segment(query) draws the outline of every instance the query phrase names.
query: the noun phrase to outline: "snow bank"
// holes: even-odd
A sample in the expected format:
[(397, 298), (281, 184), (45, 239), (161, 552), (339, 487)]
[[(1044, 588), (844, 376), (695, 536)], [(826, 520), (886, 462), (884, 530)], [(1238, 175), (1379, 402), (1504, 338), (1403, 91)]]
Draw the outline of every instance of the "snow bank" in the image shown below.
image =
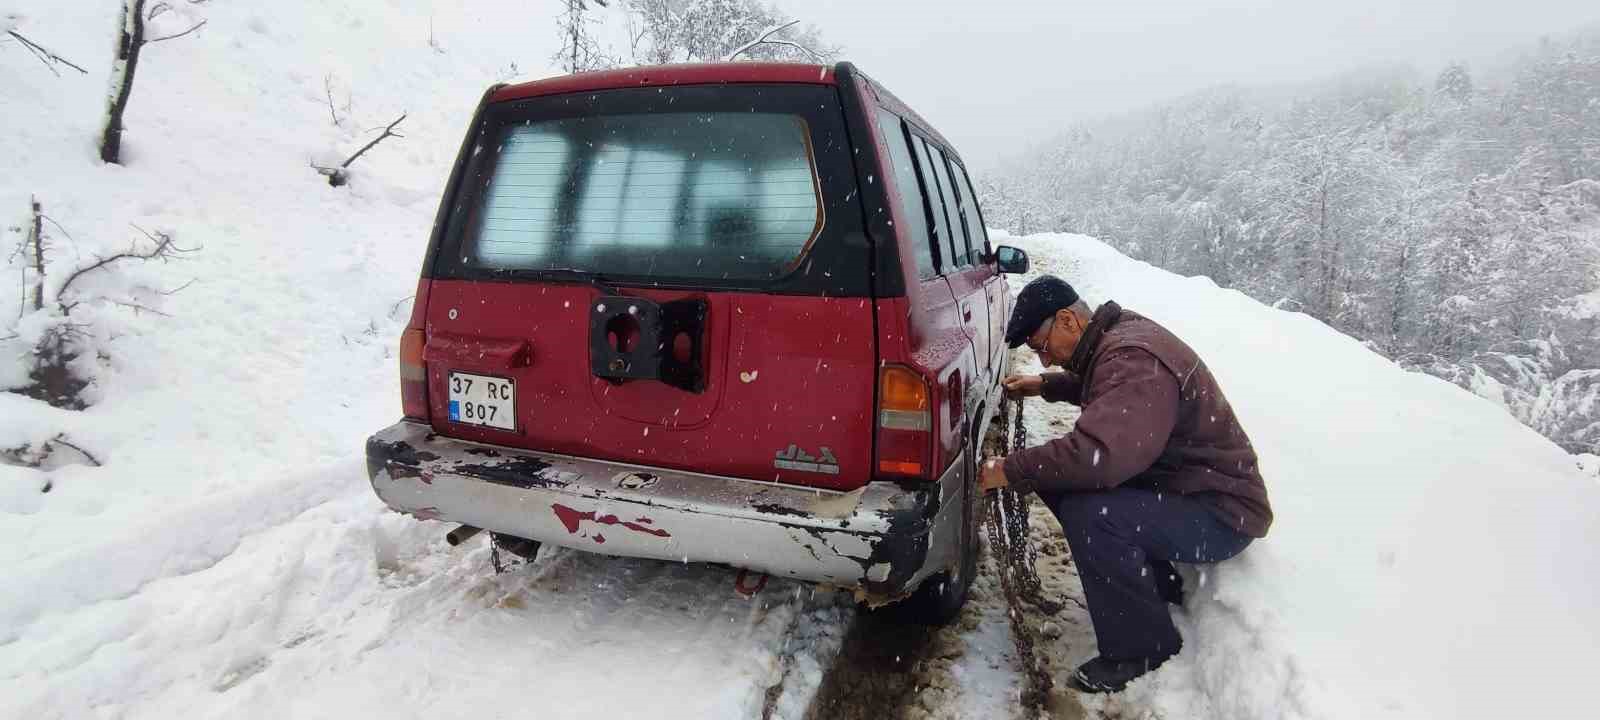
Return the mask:
[[(0, 228), (20, 225), (31, 195), (42, 202), (53, 259), (67, 267), (143, 236), (134, 227), (173, 230), (184, 247), (199, 248), (182, 261), (138, 267), (148, 285), (169, 289), (188, 286), (159, 308), (170, 317), (116, 308), (104, 312), (110, 328), (87, 413), (60, 413), (38, 403), (5, 400), (0, 448), (64, 432), (106, 464), (102, 469), (76, 464), (50, 473), (50, 495), (16, 490), (40, 485), (34, 471), (0, 466), (0, 529), (11, 539), (0, 548), (0, 563), (26, 574), (110, 559), (94, 550), (136, 536), (159, 547), (193, 550), (117, 564), (115, 593), (214, 561), (229, 551), (243, 530), (164, 520), (239, 494), (264, 497), (360, 452), (363, 433), (399, 415), (391, 347), (404, 318), (438, 193), (473, 105), (499, 65), (530, 51), (525, 32), (499, 28), (479, 2), (454, 9), (348, 1), (289, 0), (267, 12), (225, 3), (182, 8), (209, 23), (194, 34), (146, 48), (126, 120), (125, 167), (100, 164), (95, 150), (116, 23), (116, 3), (44, 3), (31, 8), (28, 29), (94, 74), (53, 76), (14, 48), (0, 48), (0, 155), (7, 159), (0, 190)], [(363, 157), (363, 181), (335, 191), (307, 165), (318, 146), (360, 147), (365, 131), (409, 109), (405, 139), (391, 140)], [(350, 116), (337, 128), (329, 118), (323, 79), (330, 76), (355, 90)], [(443, 57), (425, 46), (430, 17), (440, 33), (472, 34), (483, 40)], [(52, 582), (86, 603), (101, 599), (94, 572)], [(59, 599), (4, 598), (0, 617), (21, 621), (34, 614), (17, 608), (35, 604), (67, 610)], [(264, 506), (262, 517), (290, 517), (318, 498), (291, 491), (306, 502)], [(0, 292), (0, 317), (18, 317), (18, 292)]]
[(1572, 457), (1492, 404), (1439, 379), (1406, 372), (1305, 315), (1274, 310), (1203, 278), (1183, 278), (1129, 259), (1094, 239), (1073, 235), (1004, 236), (998, 238), (1029, 250), (1036, 270), (1068, 278), (1091, 303), (1111, 299), (1162, 322), (1192, 345), (1214, 370), (1259, 452), (1277, 518), (1269, 536), (1234, 560), (1208, 570), (1204, 587), (1180, 620), (1187, 646), (1174, 664), (1130, 689), (1129, 705), (1151, 704), (1165, 717), (1261, 718), (1494, 717), (1571, 717), (1592, 704), (1591, 675), (1600, 645), (1600, 486), (1579, 473)]

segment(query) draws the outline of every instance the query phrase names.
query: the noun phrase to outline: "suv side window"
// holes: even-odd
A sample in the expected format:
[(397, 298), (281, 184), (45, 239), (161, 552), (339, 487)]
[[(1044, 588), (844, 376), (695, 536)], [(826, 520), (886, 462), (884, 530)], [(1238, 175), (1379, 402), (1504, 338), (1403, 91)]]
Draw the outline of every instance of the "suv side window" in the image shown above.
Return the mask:
[(918, 151), (917, 157), (929, 213), (933, 216), (936, 229), (935, 245), (940, 253), (940, 273), (952, 272), (958, 265), (958, 254), (954, 252), (953, 237), (934, 169), (934, 163), (927, 144), (921, 137), (913, 136), (912, 140)]
[(940, 148), (930, 145), (928, 149), (934, 166), (951, 227), (950, 243), (957, 266), (969, 267), (973, 265), (970, 244), (962, 210), (956, 199), (956, 192), (948, 170), (947, 160)]
[(964, 168), (958, 163), (952, 162), (950, 166), (956, 181), (955, 185), (960, 197), (963, 216), (968, 232), (974, 263), (981, 263), (981, 257), (990, 252), (985, 225), (968, 176)]
[(895, 185), (899, 194), (897, 210), (897, 217), (906, 225), (905, 232), (910, 238), (916, 260), (918, 279), (926, 280), (937, 276), (936, 263), (929, 236), (928, 222), (924, 209), (918, 201), (921, 191), (916, 169), (907, 141), (907, 136), (900, 117), (881, 108), (878, 112), (878, 122), (886, 137)]

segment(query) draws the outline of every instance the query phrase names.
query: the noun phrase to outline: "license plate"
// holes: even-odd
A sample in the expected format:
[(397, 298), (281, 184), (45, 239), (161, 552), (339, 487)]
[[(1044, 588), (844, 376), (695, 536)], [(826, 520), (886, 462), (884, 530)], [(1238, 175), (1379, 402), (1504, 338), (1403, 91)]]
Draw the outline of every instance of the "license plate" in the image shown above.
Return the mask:
[(507, 430), (515, 430), (514, 400), (515, 396), (513, 379), (465, 373), (451, 372), (448, 378), (448, 412), (450, 421), (463, 424), (484, 426)]

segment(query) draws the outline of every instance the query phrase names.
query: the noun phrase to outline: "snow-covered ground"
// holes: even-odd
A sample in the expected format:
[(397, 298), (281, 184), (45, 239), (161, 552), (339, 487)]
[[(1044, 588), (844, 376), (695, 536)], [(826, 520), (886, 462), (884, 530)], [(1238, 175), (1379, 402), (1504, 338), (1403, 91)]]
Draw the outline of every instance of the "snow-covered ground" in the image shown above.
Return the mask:
[[(1001, 237), (1030, 251), (1036, 270), (1066, 277), (1093, 303), (1111, 299), (1164, 323), (1193, 346), (1215, 372), (1258, 450), (1276, 516), (1270, 535), (1233, 560), (1212, 568), (1179, 622), (1187, 643), (1180, 657), (1115, 700), (1116, 712), (1092, 699), (1084, 704), (1118, 716), (1148, 712), (1167, 718), (1574, 717), (1593, 705), (1591, 677), (1600, 649), (1600, 487), (1578, 469), (1581, 463), (1495, 406), (1443, 381), (1402, 370), (1307, 316), (1274, 310), (1202, 278), (1182, 278), (1125, 257), (1092, 238), (1072, 235)], [(1060, 410), (1034, 403), (1033, 443), (1064, 431), (1047, 423)]]
[[(447, 714), (492, 718), (530, 709), (545, 717), (762, 717), (769, 687), (780, 690), (777, 717), (799, 718), (828, 658), (806, 642), (843, 625), (843, 610), (808, 586), (774, 581), (751, 601), (732, 592), (732, 573), (701, 566), (608, 558), (575, 551), (547, 551), (535, 565), (494, 576), (481, 541), (470, 550), (448, 551), (437, 536), (440, 527), (381, 511), (358, 482), (359, 466), (332, 467), (320, 480), (350, 491), (245, 538), (213, 566), (148, 582), (131, 595), (60, 612), (46, 611), (0, 651), (0, 675), (7, 679), (0, 714), (7, 717), (423, 717)], [(39, 596), (58, 602), (66, 598), (54, 588), (38, 588)]]
[[(725, 570), (548, 551), (534, 565), (494, 577), (481, 542), (451, 551), (438, 536), (445, 528), (385, 513), (365, 482), (361, 453), (364, 435), (399, 416), (393, 349), (441, 186), (472, 106), (486, 84), (542, 66), (554, 47), (554, 2), (527, 4), (515, 23), (489, 0), (283, 0), (273, 3), (176, 3), (151, 32), (164, 34), (209, 21), (193, 35), (145, 47), (129, 110), (123, 167), (100, 165), (95, 150), (118, 7), (116, 0), (30, 4), (16, 29), (92, 72), (51, 74), (14, 42), (0, 42), (0, 232), (15, 243), (31, 194), (43, 204), (56, 259), (69, 264), (142, 236), (133, 226), (172, 234), (192, 255), (138, 271), (155, 288), (189, 287), (159, 302), (164, 316), (115, 307), (97, 309), (106, 331), (90, 410), (76, 414), (0, 393), (0, 450), (64, 433), (105, 463), (36, 470), (0, 465), (0, 717), (415, 717), (445, 713), (587, 717), (798, 717), (825, 670), (848, 614), (820, 592), (775, 581), (752, 601), (734, 596)], [(1580, 716), (1600, 641), (1600, 485), (1573, 460), (1493, 406), (1442, 382), (1403, 372), (1312, 320), (1134, 262), (1085, 237), (1040, 236), (1017, 241), (1095, 300), (1113, 298), (1169, 324), (1211, 363), (1260, 449), (1279, 519), (1270, 538), (1212, 573), (1182, 624), (1189, 642), (1182, 657), (1101, 712), (1176, 717)], [(984, 621), (951, 671), (962, 694), (952, 713), (1006, 716), (1000, 699), (1015, 686), (994, 662), (1010, 639)], [(352, 185), (333, 190), (308, 164), (352, 151), (403, 111), (402, 133), (358, 160)], [(0, 292), (0, 317), (16, 317), (20, 292)]]

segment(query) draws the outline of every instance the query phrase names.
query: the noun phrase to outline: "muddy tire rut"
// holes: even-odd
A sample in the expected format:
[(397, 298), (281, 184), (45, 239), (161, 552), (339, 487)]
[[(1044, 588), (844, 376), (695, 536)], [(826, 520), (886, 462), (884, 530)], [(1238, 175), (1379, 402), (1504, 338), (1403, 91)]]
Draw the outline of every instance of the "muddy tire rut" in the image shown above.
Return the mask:
[[(1042, 649), (1059, 684), (1046, 709), (1030, 713), (1020, 703), (1021, 681), (1009, 642), (985, 658), (965, 658), (975, 650), (967, 640), (983, 623), (1001, 627), (1008, 638), (1007, 604), (986, 543), (968, 602), (957, 621), (942, 629), (905, 623), (883, 612), (858, 612), (838, 653), (804, 717), (808, 720), (958, 720), (975, 717), (1022, 720), (1074, 720), (1087, 717), (1075, 694), (1063, 687), (1071, 667), (1062, 655), (1079, 651), (1089, 639), (1086, 616), (1079, 619), (1081, 595), (1076, 579), (1056, 557), (1056, 548), (1041, 553), (1041, 571), (1049, 591), (1067, 595), (1067, 609), (1052, 619), (1025, 607), (1025, 619), (1047, 639)], [(963, 698), (964, 688), (952, 670), (962, 660), (974, 660), (1006, 673), (1011, 686), (1003, 689), (1004, 700), (974, 707), (974, 701)], [(1032, 528), (1038, 533), (1041, 524), (1035, 521)]]
[[(1077, 577), (1059, 527), (1049, 511), (1036, 500), (1030, 504), (1028, 535), (1039, 553), (1037, 569), (1046, 595), (1065, 606), (1052, 617), (1027, 603), (1011, 609), (1001, 588), (996, 561), (986, 533), (980, 533), (981, 557), (969, 599), (957, 621), (943, 629), (907, 624), (884, 612), (859, 612), (853, 620), (838, 655), (823, 680), (805, 716), (808, 720), (938, 720), (969, 717), (1062, 720), (1119, 716), (1099, 702), (1088, 703), (1096, 712), (1088, 712), (1076, 693), (1066, 688), (1065, 681), (1077, 663), (1092, 655), (1093, 637)], [(963, 698), (975, 689), (961, 686), (952, 670), (973, 647), (969, 640), (982, 624), (1002, 627), (1009, 646), (1011, 631), (1007, 613), (1017, 611), (1023, 621), (1041, 641), (1035, 652), (1056, 683), (1043, 708), (1031, 709), (1021, 705), (1022, 677), (1014, 649), (997, 648), (974, 660), (1009, 677), (1009, 688), (985, 688), (986, 699)], [(994, 454), (1001, 447), (999, 433), (991, 431), (985, 439), (986, 454)], [(1050, 412), (1050, 430), (1057, 430), (1072, 419)]]
[[(805, 716), (808, 720), (915, 720), (962, 717), (959, 708), (960, 691), (951, 672), (952, 664), (968, 652), (963, 634), (976, 629), (984, 613), (980, 596), (998, 597), (998, 592), (983, 592), (995, 583), (992, 573), (980, 563), (980, 574), (974, 581), (973, 594), (956, 622), (942, 628), (907, 623), (888, 612), (858, 612), (839, 652)], [(1009, 658), (994, 658), (999, 662), (1009, 662)]]

